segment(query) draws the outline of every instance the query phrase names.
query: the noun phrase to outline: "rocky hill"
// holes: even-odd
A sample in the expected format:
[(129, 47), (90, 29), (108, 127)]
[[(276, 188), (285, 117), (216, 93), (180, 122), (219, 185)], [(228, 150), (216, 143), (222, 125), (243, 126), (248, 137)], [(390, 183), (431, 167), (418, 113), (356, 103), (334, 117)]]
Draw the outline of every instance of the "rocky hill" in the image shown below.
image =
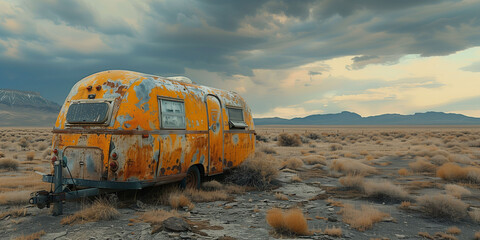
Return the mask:
[(18, 90), (0, 89), (0, 127), (17, 126), (53, 126), (61, 106), (56, 103), (46, 99), (36, 92), (22, 91)]
[(253, 122), (257, 125), (480, 125), (480, 118), (470, 117), (460, 114), (437, 112), (416, 113), (411, 115), (391, 114), (385, 114), (367, 117), (363, 117), (356, 113), (346, 111), (336, 114), (323, 114), (311, 115), (306, 117), (289, 119), (275, 118), (255, 118)]

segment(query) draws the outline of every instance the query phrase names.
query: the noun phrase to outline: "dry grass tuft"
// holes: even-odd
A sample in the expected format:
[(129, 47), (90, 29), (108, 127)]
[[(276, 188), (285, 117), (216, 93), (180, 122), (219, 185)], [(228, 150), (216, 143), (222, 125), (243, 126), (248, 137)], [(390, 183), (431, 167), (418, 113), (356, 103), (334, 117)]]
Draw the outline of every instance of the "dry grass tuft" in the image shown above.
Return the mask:
[(331, 144), (330, 146), (330, 150), (333, 151), (342, 150), (343, 148), (344, 147), (340, 144), (334, 143), (336, 144)]
[(342, 221), (348, 224), (352, 227), (360, 231), (364, 231), (371, 228), (374, 223), (382, 221), (386, 217), (391, 216), (388, 214), (380, 211), (376, 209), (372, 206), (366, 205), (361, 205), (360, 209), (355, 208), (352, 204), (346, 204), (339, 212), (342, 216)]
[(303, 161), (301, 159), (294, 157), (295, 158), (290, 158), (282, 162), (282, 167), (284, 167), (295, 170), (298, 169), (304, 165)]
[(469, 206), (460, 200), (453, 197), (449, 195), (441, 194), (435, 195), (426, 195), (418, 198), (417, 203), (421, 208), (423, 212), (433, 217), (438, 218), (447, 218), (455, 221), (464, 218), (467, 214), (467, 207)]
[(41, 231), (33, 233), (29, 235), (23, 235), (16, 238), (14, 239), (17, 240), (37, 240), (41, 238), (42, 236), (46, 234), (47, 233), (43, 230), (41, 230)]
[(180, 207), (182, 208), (184, 207), (188, 207), (189, 210), (191, 210), (196, 206), (192, 203), (191, 203), (190, 199), (183, 194), (181, 193), (172, 193), (169, 197), (169, 203), (172, 208), (176, 209)]
[(331, 163), (329, 167), (330, 169), (335, 171), (353, 175), (364, 175), (373, 174), (377, 172), (376, 168), (371, 166), (369, 166), (363, 163), (358, 160), (346, 159), (336, 159), (331, 162)]
[(159, 209), (158, 210), (154, 210), (143, 213), (139, 218), (143, 221), (147, 223), (150, 223), (152, 227), (152, 233), (156, 232), (165, 220), (171, 217), (183, 217), (175, 210), (167, 211)]
[(471, 191), (461, 186), (453, 184), (446, 184), (445, 187), (446, 193), (455, 197), (461, 199), (462, 196), (467, 196), (471, 195)]
[(287, 201), (289, 200), (287, 196), (284, 194), (278, 192), (276, 193), (275, 194), (275, 198), (279, 200)]
[(258, 149), (262, 152), (266, 153), (267, 154), (275, 154), (277, 153), (275, 149), (273, 147), (267, 146), (263, 146)]
[(269, 188), (271, 186), (271, 182), (278, 176), (279, 172), (279, 165), (277, 160), (273, 156), (262, 153), (255, 153), (254, 156), (246, 160), (229, 175), (226, 180), (231, 182), (237, 185), (244, 186), (249, 186), (254, 187), (261, 190)]
[(77, 212), (72, 215), (65, 217), (59, 222), (64, 225), (68, 224), (70, 225), (77, 224), (81, 224), (87, 222), (96, 222), (102, 220), (111, 220), (116, 218), (120, 214), (111, 204), (111, 203), (104, 199), (96, 199), (92, 205), (82, 210)]
[(321, 155), (310, 155), (302, 158), (303, 162), (306, 164), (311, 165), (320, 164), (324, 165), (326, 164), (325, 157)]
[(449, 227), (446, 232), (446, 233), (451, 234), (457, 235), (461, 233), (461, 229), (457, 228), (459, 227), (453, 226), (451, 227)]
[(291, 182), (302, 182), (302, 179), (297, 175), (295, 175), (291, 177)]
[(202, 183), (202, 187), (206, 189), (217, 190), (219, 190), (223, 188), (223, 184), (215, 180), (213, 180), (206, 182)]
[(8, 216), (15, 218), (27, 216), (27, 208), (17, 208), (19, 207), (0, 213), (0, 219), (2, 219)]
[(15, 171), (18, 169), (19, 163), (17, 160), (10, 159), (6, 158), (8, 159), (0, 159), (0, 169), (4, 169), (8, 170)]
[(416, 161), (408, 164), (411, 169), (415, 172), (435, 172), (436, 166), (422, 158), (421, 158)]
[(340, 184), (341, 184), (345, 187), (357, 190), (363, 190), (364, 181), (364, 177), (359, 175), (348, 175), (344, 177), (341, 177), (339, 180)]
[(293, 146), (291, 147), (301, 146), (302, 144), (302, 142), (300, 136), (297, 134), (290, 135), (286, 133), (283, 133), (279, 135), (277, 139), (278, 141), (278, 145), (283, 146)]
[(277, 208), (273, 208), (267, 211), (266, 219), (268, 224), (274, 228), (277, 233), (283, 234), (306, 235), (310, 235), (310, 232), (308, 230), (308, 226), (307, 221), (300, 209), (290, 209), (285, 212)]
[(459, 240), (454, 236), (446, 233), (440, 232), (436, 232), (434, 237), (436, 238), (434, 239), (450, 240)]
[(225, 190), (206, 191), (202, 190), (194, 189), (186, 189), (184, 193), (188, 196), (189, 196), (192, 201), (197, 202), (207, 202), (218, 201), (222, 201), (230, 199), (230, 197)]
[(410, 201), (402, 201), (399, 207), (401, 209), (409, 209), (411, 206), (412, 205)]
[(401, 176), (407, 176), (411, 174), (406, 168), (402, 168), (398, 170), (398, 174)]
[(25, 190), (21, 191), (12, 191), (0, 193), (0, 203), (1, 205), (14, 204), (21, 204), (28, 203), (28, 201), (30, 194), (33, 191), (28, 190)]
[(328, 227), (322, 232), (325, 234), (329, 236), (340, 237), (342, 236), (342, 229), (340, 227), (336, 228), (338, 227), (334, 227), (330, 228)]
[(35, 152), (33, 151), (31, 151), (26, 154), (26, 159), (30, 161), (34, 160), (35, 156)]
[(418, 234), (420, 237), (432, 240), (436, 239), (427, 232), (418, 232)]
[(380, 201), (396, 201), (405, 200), (409, 198), (409, 194), (401, 187), (394, 184), (386, 180), (381, 181), (369, 181), (365, 182), (363, 188), (365, 193), (368, 197), (373, 198)]

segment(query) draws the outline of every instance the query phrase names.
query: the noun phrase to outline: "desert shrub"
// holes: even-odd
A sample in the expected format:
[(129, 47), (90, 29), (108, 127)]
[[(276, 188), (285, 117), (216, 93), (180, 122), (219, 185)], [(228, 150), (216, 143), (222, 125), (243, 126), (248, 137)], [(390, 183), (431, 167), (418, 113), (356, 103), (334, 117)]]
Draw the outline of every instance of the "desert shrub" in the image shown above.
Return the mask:
[(419, 158), (417, 161), (409, 163), (409, 167), (415, 172), (434, 172), (436, 168), (436, 166), (422, 158)]
[(263, 152), (267, 154), (275, 154), (277, 153), (275, 149), (273, 147), (267, 146), (263, 146), (259, 149), (262, 153)]
[(27, 148), (30, 144), (28, 140), (24, 138), (20, 140), (18, 144), (20, 144), (18, 145), (24, 149)]
[(441, 232), (436, 232), (433, 239), (451, 240), (458, 240), (455, 236), (445, 233)]
[(142, 214), (139, 218), (143, 221), (147, 223), (150, 223), (152, 228), (152, 233), (158, 232), (162, 227), (162, 222), (171, 217), (182, 217), (181, 213), (180, 215), (176, 210), (167, 211), (159, 209), (156, 210), (154, 210), (148, 211)]
[(434, 156), (429, 160), (433, 163), (437, 165), (442, 165), (450, 161), (444, 156), (442, 155), (436, 155)]
[(42, 236), (46, 234), (47, 233), (43, 230), (41, 230), (41, 231), (33, 233), (29, 235), (23, 235), (15, 238), (15, 240), (37, 240), (41, 238)]
[(353, 175), (366, 175), (376, 173), (377, 171), (375, 167), (369, 166), (363, 163), (358, 160), (346, 159), (336, 159), (331, 162), (331, 163), (329, 167), (330, 169), (335, 171)]
[(402, 168), (398, 170), (398, 174), (401, 176), (406, 176), (410, 175), (410, 173), (407, 169), (403, 168)]
[(30, 160), (34, 160), (35, 156), (35, 152), (33, 151), (31, 151), (27, 153), (26, 156), (27, 160), (32, 161)]
[(195, 204), (191, 203), (190, 199), (183, 194), (174, 192), (175, 193), (170, 194), (169, 199), (169, 203), (172, 208), (176, 209), (180, 207), (182, 208), (184, 207), (188, 207), (189, 210), (193, 209)]
[(10, 205), (19, 204), (23, 204), (27, 203), (29, 198), (30, 194), (32, 191), (26, 190), (21, 190), (19, 191), (14, 191), (4, 192), (0, 193), (0, 204)]
[(375, 199), (379, 201), (399, 201), (409, 199), (409, 194), (401, 187), (396, 185), (386, 180), (381, 181), (368, 181), (364, 183), (363, 188), (365, 193), (367, 197)]
[(437, 172), (437, 176), (440, 177), (445, 180), (456, 181), (464, 181), (476, 183), (480, 183), (480, 168), (472, 167), (462, 167), (456, 164), (452, 163), (447, 163), (438, 168)]
[(340, 237), (342, 236), (342, 229), (339, 227), (334, 227), (330, 228), (328, 227), (322, 232), (325, 234), (329, 236)]
[(308, 139), (316, 140), (320, 138), (320, 135), (316, 133), (312, 132), (309, 132), (305, 134), (305, 137), (310, 138)]
[(250, 186), (254, 187), (258, 189), (264, 189), (268, 188), (272, 185), (272, 181), (278, 176), (279, 172), (279, 165), (277, 160), (273, 156), (262, 153), (255, 153), (254, 156), (246, 160), (238, 167), (232, 171), (232, 173), (227, 176), (226, 180), (240, 186)]
[(40, 143), (38, 146), (38, 150), (40, 151), (44, 151), (49, 145), (46, 143)]
[(454, 155), (450, 155), (449, 158), (450, 161), (455, 162), (466, 164), (472, 164), (473, 161), (467, 156), (460, 154), (452, 154)]
[(446, 232), (446, 233), (451, 234), (457, 235), (461, 233), (461, 229), (457, 228), (459, 227), (453, 226), (451, 227), (449, 227)]
[(0, 158), (6, 157), (5, 156), (5, 155), (1, 150), (0, 152)]
[(471, 192), (467, 189), (461, 186), (453, 184), (446, 184), (445, 187), (446, 193), (460, 199), (463, 196), (467, 196), (471, 194)]
[(364, 177), (359, 175), (348, 175), (340, 178), (339, 181), (344, 187), (350, 188), (358, 190), (363, 190), (364, 181)]
[(263, 142), (267, 142), (270, 140), (265, 136), (257, 134), (256, 136), (256, 140), (259, 141)]
[(0, 169), (12, 170), (14, 171), (18, 169), (19, 164), (17, 160), (10, 159), (6, 158), (8, 159), (0, 159)]
[(455, 221), (465, 217), (467, 213), (467, 207), (469, 206), (460, 200), (453, 197), (449, 195), (441, 194), (437, 194), (435, 195), (426, 195), (418, 198), (417, 201), (418, 206), (420, 206), (421, 210), (428, 215), (437, 218), (447, 218)]
[(325, 165), (326, 164), (325, 159), (325, 157), (321, 155), (310, 155), (302, 158), (303, 162), (306, 164), (310, 165), (321, 164)]
[(348, 224), (352, 227), (360, 231), (364, 231), (371, 228), (374, 223), (382, 221), (386, 217), (391, 216), (388, 214), (380, 211), (376, 209), (372, 206), (367, 205), (363, 205), (358, 209), (353, 206), (354, 205), (349, 204), (345, 204), (343, 208), (339, 212), (342, 216), (342, 221)]
[(476, 208), (473, 208), (473, 210), (468, 212), (468, 213), (472, 220), (478, 223), (480, 223), (480, 209)]
[(290, 135), (286, 133), (283, 133), (279, 135), (277, 139), (278, 141), (278, 145), (283, 146), (290, 146), (294, 147), (296, 146), (300, 146), (302, 143), (300, 136), (297, 134)]
[(330, 148), (331, 152), (332, 151), (342, 150), (343, 148), (344, 147), (340, 144), (334, 143), (336, 144), (331, 144), (329, 148)]
[(285, 212), (277, 208), (273, 208), (267, 211), (266, 219), (268, 224), (275, 229), (276, 232), (282, 234), (305, 235), (309, 235), (308, 226), (307, 221), (300, 209), (290, 209)]
[(113, 206), (110, 202), (104, 199), (96, 199), (92, 205), (77, 212), (72, 215), (65, 217), (59, 222), (64, 225), (68, 224), (70, 225), (77, 224), (81, 224), (87, 222), (96, 222), (102, 220), (111, 220), (116, 218), (120, 214)]
[(284, 167), (295, 170), (303, 166), (304, 164), (302, 160), (298, 158), (294, 157), (288, 159), (283, 162), (282, 163), (282, 167)]

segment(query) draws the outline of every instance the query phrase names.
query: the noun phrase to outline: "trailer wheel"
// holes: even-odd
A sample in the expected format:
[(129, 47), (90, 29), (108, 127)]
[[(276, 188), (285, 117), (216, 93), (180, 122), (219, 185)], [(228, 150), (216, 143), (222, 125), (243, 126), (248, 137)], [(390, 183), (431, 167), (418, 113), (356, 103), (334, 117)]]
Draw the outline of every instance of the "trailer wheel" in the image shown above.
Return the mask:
[(187, 176), (183, 179), (181, 183), (181, 186), (184, 190), (185, 188), (192, 189), (199, 189), (201, 184), (201, 180), (200, 173), (199, 169), (195, 166), (193, 166), (189, 168), (187, 172)]

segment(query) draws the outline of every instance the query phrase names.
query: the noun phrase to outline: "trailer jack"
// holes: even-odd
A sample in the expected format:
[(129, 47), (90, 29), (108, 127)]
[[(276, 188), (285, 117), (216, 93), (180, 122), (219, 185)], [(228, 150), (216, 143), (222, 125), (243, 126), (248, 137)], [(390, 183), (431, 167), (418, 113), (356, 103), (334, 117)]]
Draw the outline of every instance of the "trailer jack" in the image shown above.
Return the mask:
[(28, 203), (35, 205), (39, 208), (42, 209), (46, 207), (49, 208), (52, 203), (54, 204), (52, 214), (55, 216), (63, 214), (63, 203), (67, 200), (71, 200), (86, 197), (98, 195), (100, 191), (98, 188), (90, 188), (79, 190), (73, 191), (69, 191), (64, 185), (62, 176), (63, 160), (57, 160), (54, 164), (54, 175), (43, 175), (43, 182), (49, 182), (54, 184), (54, 190), (49, 192), (45, 190), (35, 192), (31, 193), (31, 197)]

